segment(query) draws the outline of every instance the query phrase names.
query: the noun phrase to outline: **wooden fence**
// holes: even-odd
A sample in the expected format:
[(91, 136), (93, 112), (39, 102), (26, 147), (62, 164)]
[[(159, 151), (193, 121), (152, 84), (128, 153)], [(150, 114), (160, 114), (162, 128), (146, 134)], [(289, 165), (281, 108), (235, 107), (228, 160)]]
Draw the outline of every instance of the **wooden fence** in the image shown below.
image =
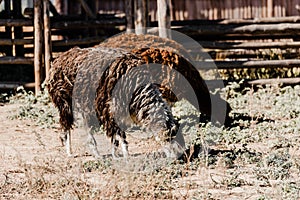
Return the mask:
[(271, 49), (293, 49), (298, 50), (300, 47), (300, 17), (294, 15), (294, 17), (270, 18), (264, 18), (252, 20), (240, 19), (242, 20), (208, 20), (178, 21), (171, 22), (174, 29), (192, 37), (200, 43), (204, 48), (220, 52), (223, 51), (236, 50)]
[[(13, 6), (17, 10), (12, 13), (3, 13), (7, 16), (0, 18), (0, 61), (0, 67), (7, 65), (11, 66), (26, 65), (37, 72), (35, 77), (36, 83), (27, 82), (26, 80), (10, 82), (0, 82), (0, 88), (14, 88), (18, 85), (23, 85), (37, 88), (46, 76), (50, 61), (52, 56), (60, 52), (65, 51), (74, 46), (87, 47), (98, 43), (102, 41), (106, 38), (119, 32), (125, 28), (126, 22), (126, 17), (117, 17), (112, 14), (93, 15), (92, 13), (88, 14), (88, 9), (85, 10), (86, 15), (66, 16), (59, 15), (50, 3), (47, 7), (48, 0), (37, 0), (33, 9), (27, 9), (27, 17), (23, 16), (18, 6), (21, 0), (14, 0)], [(197, 40), (213, 59), (214, 62), (219, 69), (248, 68), (261, 68), (284, 67), (288, 68), (300, 66), (300, 62), (298, 58), (300, 46), (300, 17), (296, 16), (291, 17), (248, 19), (202, 20), (191, 20), (179, 21), (173, 20), (171, 23), (172, 29), (179, 31)], [(283, 58), (276, 60), (268, 60), (257, 55), (257, 51), (269, 50), (271, 49), (281, 51)], [(200, 64), (208, 69), (210, 65), (211, 60), (202, 60)], [(11, 9), (10, 0), (3, 0), (9, 5), (6, 9)], [(149, 26), (157, 26), (157, 22), (153, 20)], [(49, 9), (53, 16), (50, 19), (48, 13)], [(33, 14), (42, 11), (42, 13), (33, 15)], [(35, 32), (32, 30), (35, 23)], [(19, 74), (23, 74), (22, 69)]]
[[(278, 17), (295, 16), (299, 15), (300, 0), (232, 0), (171, 0), (171, 20), (182, 20), (205, 19), (213, 20), (220, 19), (234, 19)], [(98, 0), (96, 4), (97, 10), (101, 13), (120, 13), (124, 12), (125, 8), (122, 0)], [(152, 21), (157, 21), (157, 5), (156, 0), (149, 0), (149, 10), (150, 16)]]
[[(1, 13), (0, 22), (0, 68), (6, 68), (0, 72), (0, 89), (10, 89), (15, 88), (20, 85), (30, 88), (34, 88), (40, 91), (40, 83), (47, 77), (52, 57), (75, 46), (85, 47), (92, 46), (99, 43), (108, 37), (120, 32), (120, 26), (124, 29), (126, 25), (126, 21), (125, 17), (117, 17), (105, 14), (99, 15), (93, 19), (78, 15), (74, 16), (69, 16), (59, 15), (52, 4), (47, 0), (36, 0), (33, 8), (26, 8), (26, 15), (23, 15), (21, 9), (21, 0), (14, 0), (12, 6), (10, 0), (5, 0), (6, 9)], [(36, 82), (29, 82), (28, 78), (22, 78), (31, 74), (31, 80)], [(16, 77), (17, 74), (23, 75), (22, 77)], [(49, 14), (50, 10), (52, 14), (51, 19)], [(24, 69), (28, 73), (24, 74)], [(11, 7), (14, 9), (12, 13)], [(33, 73), (35, 77), (32, 77)]]
[[(199, 65), (204, 69), (211, 69), (216, 66), (219, 70), (246, 69), (254, 71), (258, 69), (273, 69), (271, 68), (283, 69), (296, 72), (294, 74), (300, 74), (300, 62), (299, 58), (300, 52), (300, 17), (295, 16), (290, 17), (272, 18), (248, 19), (207, 20), (177, 21), (172, 22), (173, 29), (185, 34), (195, 39), (211, 57), (207, 60), (199, 61)], [(249, 81), (249, 84), (281, 83), (294, 85), (300, 83), (300, 78), (290, 79), (276, 79), (256, 81)]]

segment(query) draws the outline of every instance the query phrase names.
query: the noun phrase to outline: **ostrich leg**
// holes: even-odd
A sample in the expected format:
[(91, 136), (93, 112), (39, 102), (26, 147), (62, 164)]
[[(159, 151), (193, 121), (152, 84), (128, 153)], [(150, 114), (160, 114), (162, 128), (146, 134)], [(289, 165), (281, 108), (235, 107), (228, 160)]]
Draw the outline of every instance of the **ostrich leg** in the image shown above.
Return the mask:
[(69, 157), (73, 156), (72, 155), (71, 148), (71, 132), (70, 130), (66, 130), (62, 132), (60, 136), (60, 140), (61, 140), (63, 146), (65, 146), (66, 152)]

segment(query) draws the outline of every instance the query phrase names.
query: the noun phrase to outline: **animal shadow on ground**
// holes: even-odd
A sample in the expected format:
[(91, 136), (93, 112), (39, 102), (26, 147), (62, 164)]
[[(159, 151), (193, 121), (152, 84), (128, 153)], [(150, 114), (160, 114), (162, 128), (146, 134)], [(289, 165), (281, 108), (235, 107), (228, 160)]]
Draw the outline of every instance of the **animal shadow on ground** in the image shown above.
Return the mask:
[[(274, 122), (274, 120), (273, 119), (269, 119), (265, 117), (252, 117), (245, 113), (232, 113), (231, 116), (227, 116), (223, 125), (224, 125), (225, 128), (230, 129), (230, 128), (239, 126), (240, 128), (241, 129), (250, 128), (244, 124), (240, 124), (240, 121), (247, 122), (248, 122), (249, 125), (251, 121), (252, 122), (256, 124), (259, 124), (265, 122)], [(200, 114), (200, 122), (205, 123), (207, 123), (211, 121), (209, 116)], [(216, 122), (212, 121), (212, 124), (215, 126), (219, 126), (221, 125)]]
[[(276, 120), (265, 118), (267, 117), (252, 117), (245, 113), (232, 113), (231, 116), (227, 116), (225, 120), (224, 126), (227, 130), (228, 129), (239, 126), (241, 130), (243, 129), (247, 129), (251, 123), (259, 124), (265, 122), (273, 122)], [(252, 152), (250, 151), (246, 148), (242, 149), (236, 150), (210, 149), (207, 152), (208, 156), (212, 157), (223, 154), (230, 155), (231, 155), (232, 159), (236, 159), (237, 155), (246, 153), (250, 155), (258, 154), (256, 152)], [(178, 159), (186, 162), (190, 162), (199, 157), (199, 154), (204, 151), (201, 145), (202, 144), (194, 144), (189, 147), (189, 148), (185, 150), (185, 153)], [(204, 115), (200, 115), (200, 120), (202, 123), (206, 123), (210, 122), (210, 118)], [(218, 124), (213, 122), (211, 123), (215, 126), (221, 126)], [(241, 124), (240, 121), (246, 122), (248, 123), (245, 123)]]
[(241, 130), (242, 129), (245, 129), (250, 127), (244, 124), (240, 124), (239, 121), (249, 122), (246, 124), (256, 123), (254, 124), (259, 124), (265, 122), (276, 122), (272, 119), (271, 119), (264, 117), (254, 117), (247, 115), (249, 114), (243, 113), (232, 113), (232, 116), (228, 116), (225, 122), (225, 126), (226, 128), (230, 128), (239, 126)]

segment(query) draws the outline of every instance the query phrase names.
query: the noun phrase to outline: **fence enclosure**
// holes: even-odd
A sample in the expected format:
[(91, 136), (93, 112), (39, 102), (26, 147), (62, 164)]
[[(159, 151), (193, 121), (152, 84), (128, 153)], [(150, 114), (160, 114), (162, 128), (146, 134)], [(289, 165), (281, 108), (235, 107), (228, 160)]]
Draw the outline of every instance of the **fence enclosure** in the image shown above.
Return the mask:
[[(212, 20), (223, 19), (242, 19), (276, 17), (299, 16), (300, 0), (288, 0), (290, 1), (282, 0), (171, 0), (171, 20), (181, 20), (204, 19)], [(96, 6), (97, 10), (102, 13), (120, 13), (124, 12), (125, 8), (122, 0), (96, 0)], [(149, 10), (150, 16), (152, 21), (157, 21), (157, 5), (156, 0), (149, 0)]]
[[(300, 63), (298, 59), (300, 43), (300, 18), (298, 14), (298, 7), (300, 0), (282, 1), (277, 0), (247, 1), (238, 0), (234, 1), (193, 0), (172, 0), (171, 5), (171, 25), (172, 29), (179, 31), (197, 40), (213, 59), (219, 69), (227, 69), (272, 67), (299, 68)], [(3, 0), (4, 8), (0, 14), (0, 69), (4, 68), (5, 74), (0, 70), (0, 88), (15, 88), (19, 85), (39, 90), (42, 82), (47, 76), (51, 59), (59, 53), (67, 50), (74, 46), (86, 47), (94, 45), (113, 35), (125, 30), (128, 20), (124, 14), (125, 5), (123, 1), (111, 0), (101, 0), (97, 1), (87, 0), (81, 0), (77, 3), (65, 0), (57, 0), (52, 3), (48, 0), (35, 0), (32, 8), (21, 8), (21, 0)], [(156, 15), (156, 1), (148, 0), (149, 15), (151, 20), (149, 26), (157, 26)], [(281, 56), (276, 60), (264, 57), (257, 52), (269, 51), (279, 51)], [(16, 80), (12, 78), (15, 73), (18, 68), (17, 73), (23, 76)], [(212, 62), (203, 59), (201, 62)], [(133, 0), (127, 0), (126, 2), (133, 2)], [(28, 78), (26, 74), (31, 74)], [(296, 83), (300, 82), (297, 78)]]

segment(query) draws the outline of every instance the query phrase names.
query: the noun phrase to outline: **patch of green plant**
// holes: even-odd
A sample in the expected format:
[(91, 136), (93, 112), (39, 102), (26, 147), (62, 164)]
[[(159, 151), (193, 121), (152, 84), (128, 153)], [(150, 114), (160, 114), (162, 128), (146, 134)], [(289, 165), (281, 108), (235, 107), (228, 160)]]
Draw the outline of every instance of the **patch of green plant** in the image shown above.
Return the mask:
[(291, 167), (293, 166), (293, 162), (291, 158), (289, 153), (286, 151), (279, 150), (274, 152), (273, 152), (268, 155), (264, 158), (262, 162), (258, 163), (258, 167), (256, 169), (256, 175), (258, 179), (279, 180), (281, 180), (289, 178), (290, 172)]
[(9, 97), (7, 93), (0, 93), (0, 103), (5, 103), (9, 101)]
[(101, 171), (105, 174), (107, 169), (108, 170), (111, 166), (112, 168), (111, 160), (109, 159), (103, 159), (99, 160), (94, 160), (88, 161), (83, 163), (83, 168), (85, 172), (97, 171)]
[(57, 110), (52, 104), (49, 95), (46, 90), (42, 90), (42, 91), (35, 95), (34, 93), (30, 91), (26, 91), (23, 87), (18, 87), (16, 95), (13, 96), (9, 98), (9, 102), (12, 104), (16, 104), (20, 105), (16, 113), (11, 116), (10, 115), (10, 119), (29, 119), (35, 122), (35, 124), (41, 126), (45, 128), (50, 128), (55, 127), (58, 121), (58, 114)]
[(227, 187), (227, 188), (240, 187), (244, 185), (247, 185), (247, 183), (244, 179), (239, 177), (240, 173), (237, 171), (230, 173), (230, 176), (226, 177), (224, 177), (221, 183)]
[(267, 195), (264, 195), (259, 197), (258, 196), (257, 200), (271, 200), (271, 198), (266, 196)]
[(300, 197), (300, 183), (298, 182), (292, 182), (291, 181), (284, 183), (281, 187), (281, 191), (282, 199), (299, 199)]

